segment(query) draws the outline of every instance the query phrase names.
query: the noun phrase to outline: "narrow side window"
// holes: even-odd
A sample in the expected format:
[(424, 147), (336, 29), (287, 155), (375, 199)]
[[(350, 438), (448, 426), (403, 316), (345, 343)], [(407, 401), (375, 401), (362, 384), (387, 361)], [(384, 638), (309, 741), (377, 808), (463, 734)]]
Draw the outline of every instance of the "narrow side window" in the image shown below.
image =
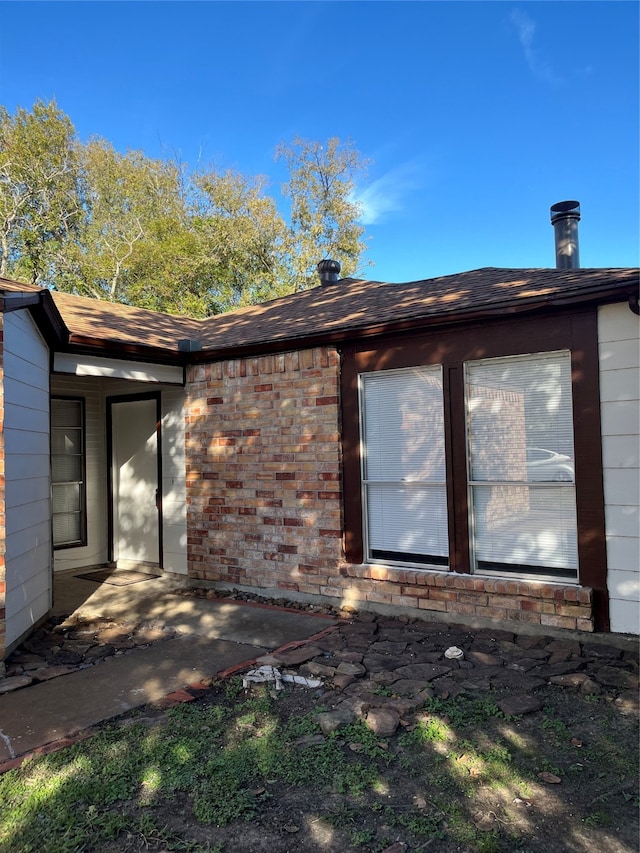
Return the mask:
[(51, 458), (53, 543), (55, 548), (79, 546), (86, 544), (86, 510), (84, 401), (80, 399), (51, 398)]

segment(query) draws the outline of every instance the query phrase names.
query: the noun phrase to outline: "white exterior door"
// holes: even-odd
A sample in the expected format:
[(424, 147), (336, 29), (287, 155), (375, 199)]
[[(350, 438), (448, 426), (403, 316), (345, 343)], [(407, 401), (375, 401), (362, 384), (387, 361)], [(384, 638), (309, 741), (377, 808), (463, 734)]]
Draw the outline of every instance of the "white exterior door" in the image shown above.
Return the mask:
[(113, 504), (112, 508), (113, 554), (114, 561), (134, 561), (160, 564), (159, 469), (158, 403), (156, 398), (145, 399), (112, 401), (110, 406), (111, 412), (112, 481)]

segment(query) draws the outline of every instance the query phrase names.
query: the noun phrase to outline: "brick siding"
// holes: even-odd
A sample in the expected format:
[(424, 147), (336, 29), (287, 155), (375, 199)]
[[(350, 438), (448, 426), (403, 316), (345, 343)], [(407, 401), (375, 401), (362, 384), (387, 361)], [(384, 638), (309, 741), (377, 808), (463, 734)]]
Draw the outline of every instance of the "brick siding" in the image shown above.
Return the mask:
[(321, 347), (298, 352), (278, 354), (191, 367), (187, 375), (186, 414), (188, 551), (189, 576), (197, 579), (294, 592), (303, 591), (322, 595), (331, 573), (335, 574), (342, 554), (342, 519), (338, 384), (339, 356), (333, 348)]

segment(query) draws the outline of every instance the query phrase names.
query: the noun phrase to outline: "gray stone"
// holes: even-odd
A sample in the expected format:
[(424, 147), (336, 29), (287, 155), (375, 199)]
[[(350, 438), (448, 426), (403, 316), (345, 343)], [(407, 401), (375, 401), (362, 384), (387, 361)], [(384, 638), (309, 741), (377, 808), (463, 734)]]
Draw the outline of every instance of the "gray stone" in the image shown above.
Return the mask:
[[(437, 679), (432, 682), (432, 686), (433, 690), (438, 697), (445, 699), (450, 698), (454, 698), (465, 693), (465, 689), (462, 685), (451, 678), (446, 676)], [(487, 690), (489, 686), (487, 683)]]
[(352, 675), (344, 675), (336, 674), (332, 680), (332, 684), (336, 689), (340, 690), (344, 690), (348, 687), (355, 681), (355, 677)]
[(481, 651), (475, 651), (473, 650), (468, 653), (468, 658), (475, 664), (486, 666), (502, 666), (504, 662), (499, 656)]
[(602, 659), (619, 660), (622, 656), (622, 650), (614, 647), (591, 642), (590, 644), (584, 644), (582, 648), (583, 655), (588, 658)]
[(527, 672), (535, 667), (540, 665), (540, 661), (535, 659), (526, 658), (522, 658), (507, 664), (507, 668), (519, 672)]
[(403, 665), (403, 660), (400, 658), (391, 656), (381, 655), (366, 654), (363, 660), (363, 664), (370, 673), (374, 673), (382, 671), (389, 671), (394, 670)]
[(391, 688), (396, 695), (401, 696), (414, 696), (418, 694), (427, 687), (427, 683), (425, 680), (417, 679), (408, 679), (400, 679), (394, 682)]
[(575, 654), (580, 655), (581, 653), (580, 643), (576, 640), (562, 639), (555, 639), (548, 643), (544, 648), (552, 654), (564, 653), (569, 654)]
[(569, 687), (574, 689), (578, 689), (588, 694), (595, 695), (601, 692), (600, 686), (590, 678), (586, 673), (580, 672), (577, 672), (554, 676), (549, 677), (550, 683), (565, 687)]
[(402, 679), (410, 679), (421, 680), (427, 682), (450, 672), (452, 668), (451, 666), (440, 665), (427, 663), (417, 663), (395, 668), (395, 675)]
[(545, 679), (536, 676), (505, 669), (491, 679), (491, 686), (495, 689), (503, 688), (516, 690), (525, 692), (534, 690), (542, 686), (546, 683)]
[(35, 681), (47, 681), (70, 673), (71, 672), (75, 671), (75, 668), (64, 666), (52, 666), (44, 667), (41, 669), (32, 671), (29, 673)]
[(341, 632), (345, 637), (349, 638), (355, 635), (370, 637), (377, 633), (378, 627), (375, 621), (370, 622), (355, 622), (341, 627)]
[(376, 685), (387, 686), (392, 684), (399, 679), (398, 678), (394, 671), (384, 670), (370, 673), (369, 680)]
[(333, 677), (336, 673), (336, 668), (334, 667), (318, 663), (315, 661), (310, 661), (301, 665), (300, 670), (301, 674), (328, 677)]
[(33, 681), (32, 677), (25, 675), (16, 676), (0, 680), (0, 694), (5, 694), (30, 685)]
[(60, 651), (53, 655), (49, 660), (50, 664), (54, 666), (65, 666), (78, 664), (82, 662), (84, 658), (82, 654), (61, 649)]
[(528, 635), (517, 635), (515, 642), (520, 648), (528, 650), (537, 649), (543, 649), (551, 640), (548, 636)]
[(534, 674), (544, 678), (549, 678), (553, 676), (566, 674), (579, 671), (585, 668), (586, 662), (578, 657), (573, 659), (561, 662), (544, 664), (537, 667)]
[(95, 663), (103, 660), (115, 654), (115, 647), (110, 644), (105, 644), (103, 645), (92, 647), (87, 653), (84, 658), (84, 663)]
[(383, 654), (398, 655), (403, 653), (407, 646), (407, 642), (405, 641), (396, 642), (385, 640), (374, 643), (371, 647), (371, 654)]
[(600, 667), (594, 674), (595, 679), (601, 684), (607, 687), (614, 687), (622, 690), (633, 689), (637, 689), (639, 680), (637, 674), (621, 668), (606, 665)]
[(315, 735), (309, 735), (301, 737), (294, 741), (294, 745), (300, 748), (306, 748), (319, 745), (325, 743), (325, 736), (321, 734), (317, 734)]
[(623, 716), (638, 716), (640, 709), (640, 697), (637, 690), (623, 691), (614, 701), (614, 704)]
[(337, 730), (345, 727), (351, 724), (355, 718), (354, 713), (348, 708), (342, 706), (332, 711), (322, 712), (316, 716), (316, 720), (323, 734), (328, 735)]
[(362, 664), (346, 661), (341, 661), (337, 667), (337, 674), (342, 675), (347, 675), (357, 677), (361, 677), (365, 675), (367, 670), (365, 668)]
[(528, 695), (519, 695), (508, 697), (497, 702), (498, 706), (503, 713), (510, 716), (518, 716), (535, 712), (542, 708), (542, 702), (535, 697)]
[(349, 651), (350, 650), (340, 651), (336, 650), (333, 655), (333, 657), (342, 661), (345, 661), (353, 663), (362, 663), (363, 658), (363, 654), (361, 652)]
[(322, 654), (322, 649), (315, 645), (309, 645), (307, 646), (302, 646), (298, 648), (278, 653), (278, 657), (285, 666), (296, 666), (306, 662)]
[(365, 720), (367, 727), (380, 737), (389, 737), (393, 735), (397, 729), (400, 721), (400, 715), (395, 711), (385, 708), (371, 708), (367, 714)]

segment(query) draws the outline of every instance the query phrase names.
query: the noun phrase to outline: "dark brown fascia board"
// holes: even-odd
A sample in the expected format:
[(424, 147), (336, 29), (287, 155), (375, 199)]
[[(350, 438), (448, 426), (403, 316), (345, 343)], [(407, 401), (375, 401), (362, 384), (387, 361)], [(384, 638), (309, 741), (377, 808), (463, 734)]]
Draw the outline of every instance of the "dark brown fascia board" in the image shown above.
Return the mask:
[(2, 291), (3, 295), (0, 299), (0, 312), (9, 313), (19, 310), (28, 309), (32, 315), (40, 331), (49, 347), (55, 349), (67, 343), (69, 336), (68, 330), (49, 291), (45, 289), (36, 292)]
[(154, 347), (137, 344), (126, 344), (94, 338), (74, 335), (66, 346), (59, 348), (58, 351), (76, 355), (93, 356), (98, 356), (106, 358), (120, 358), (131, 361), (138, 361), (146, 363), (160, 363), (175, 366), (184, 366), (191, 363), (190, 353), (184, 353), (165, 347)]
[(410, 331), (421, 331), (439, 326), (446, 328), (466, 323), (522, 314), (547, 314), (553, 309), (566, 310), (573, 306), (580, 308), (587, 306), (637, 300), (637, 285), (626, 282), (613, 289), (594, 288), (576, 295), (555, 294), (544, 297), (525, 300), (518, 304), (506, 301), (494, 304), (484, 309), (469, 308), (426, 317), (410, 318), (351, 329), (288, 337), (281, 339), (220, 348), (210, 347), (190, 355), (189, 363), (201, 363), (241, 357), (252, 357), (263, 354), (289, 351), (293, 349), (333, 344), (337, 345), (369, 338), (377, 338)]

